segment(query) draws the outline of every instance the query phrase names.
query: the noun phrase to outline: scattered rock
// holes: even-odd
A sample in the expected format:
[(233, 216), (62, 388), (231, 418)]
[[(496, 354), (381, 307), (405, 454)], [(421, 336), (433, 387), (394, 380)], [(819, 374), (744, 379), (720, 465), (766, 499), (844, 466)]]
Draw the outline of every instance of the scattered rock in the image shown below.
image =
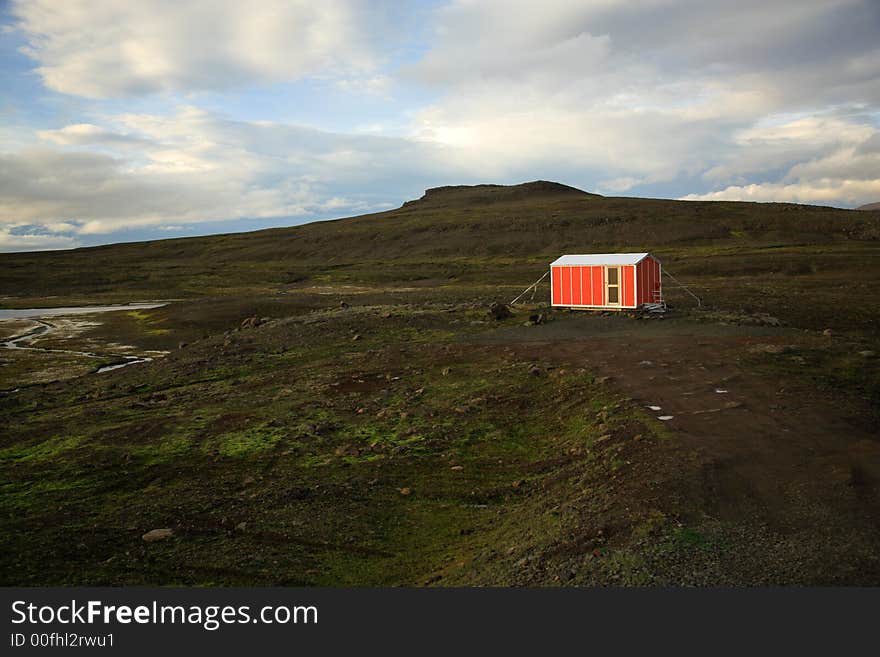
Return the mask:
[(500, 321), (508, 318), (513, 315), (507, 305), (493, 301), (489, 308), (488, 313), (493, 319)]
[(459, 465), (455, 465), (450, 467), (450, 470), (455, 471), (459, 471), (463, 470), (463, 466)]
[(188, 345), (188, 343), (184, 342), (180, 342), (178, 345), (178, 349), (183, 349), (187, 347)]
[(666, 421), (673, 419), (674, 416), (668, 415), (661, 415), (663, 416), (658, 416), (657, 420)]
[(248, 329), (255, 328), (270, 321), (270, 318), (267, 317), (259, 318), (255, 316), (251, 316), (241, 321), (240, 327), (242, 329)]
[(245, 531), (247, 527), (247, 523), (245, 522), (239, 522), (235, 527), (236, 531), (240, 531), (241, 532)]
[(355, 334), (352, 338), (351, 337), (352, 341), (360, 341), (362, 336), (360, 334)]
[(149, 531), (142, 535), (142, 540), (146, 542), (153, 542), (163, 540), (171, 537), (175, 534), (171, 528), (160, 528)]
[(444, 367), (441, 371), (441, 375), (444, 376), (446, 376), (450, 374), (451, 372), (451, 368), (449, 367)]
[(864, 350), (858, 352), (859, 355), (865, 358), (872, 358), (876, 356), (876, 352), (869, 350)]
[(532, 376), (539, 376), (543, 374), (543, 372), (540, 368), (536, 366), (532, 366), (529, 370), (529, 374)]
[(789, 345), (768, 344), (760, 343), (749, 348), (749, 351), (753, 353), (759, 353), (776, 355), (788, 353), (792, 352), (794, 348)]
[(770, 315), (765, 313), (755, 313), (753, 316), (757, 322), (757, 323), (769, 326), (778, 327), (782, 326), (781, 320)]
[(603, 376), (595, 378), (595, 383), (600, 384), (604, 384), (610, 380), (612, 378), (609, 376)]
[(350, 307), (348, 303), (344, 301), (341, 301), (339, 305), (340, 308), (344, 310), (344, 309), (348, 309)]
[(824, 337), (831, 337), (834, 335), (834, 331), (830, 328), (826, 328), (822, 333)]
[(412, 489), (409, 487), (404, 487), (399, 489), (399, 493), (404, 496), (408, 496), (412, 494)]

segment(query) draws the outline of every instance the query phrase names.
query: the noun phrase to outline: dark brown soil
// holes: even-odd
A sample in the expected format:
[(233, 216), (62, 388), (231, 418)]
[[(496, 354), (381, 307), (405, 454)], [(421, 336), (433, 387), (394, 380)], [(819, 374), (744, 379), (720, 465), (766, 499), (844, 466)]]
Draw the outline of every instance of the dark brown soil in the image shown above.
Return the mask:
[[(4, 304), (17, 307), (174, 299), (167, 306), (144, 312), (109, 313), (87, 332), (57, 342), (71, 351), (120, 343), (157, 356), (156, 360), (97, 375), (93, 359), (28, 354), (0, 358), (0, 585), (639, 585), (880, 584), (880, 358), (880, 307), (868, 299), (879, 274), (880, 214), (787, 204), (703, 203), (597, 197), (548, 183), (508, 187), (444, 188), (394, 211), (285, 229), (58, 252), (0, 255)], [(512, 318), (490, 318), (490, 303), (512, 300), (562, 252), (654, 251), (673, 274), (703, 299), (701, 305), (674, 284), (665, 291), (674, 311), (661, 320), (560, 312), (543, 306), (517, 307)], [(142, 534), (161, 527), (174, 530), (167, 540), (145, 543)], [(547, 316), (546, 324), (524, 326), (535, 312)]]
[[(718, 539), (727, 543), (710, 582), (761, 583), (779, 581), (780, 572), (790, 572), (779, 563), (795, 564), (792, 581), (815, 582), (815, 564), (824, 563), (820, 582), (847, 582), (858, 573), (859, 582), (880, 583), (880, 437), (873, 419), (876, 410), (859, 391), (817, 385), (808, 372), (811, 349), (829, 350), (831, 339), (791, 330), (709, 325), (675, 319), (639, 321), (618, 317), (584, 315), (524, 332), (518, 328), (509, 332), (516, 356), (559, 367), (585, 367), (608, 379), (606, 385), (630, 398), (654, 418), (673, 416), (662, 423), (672, 433), (649, 469), (662, 481), (663, 506), (687, 522), (716, 528)], [(496, 334), (490, 339), (500, 341), (507, 337)]]

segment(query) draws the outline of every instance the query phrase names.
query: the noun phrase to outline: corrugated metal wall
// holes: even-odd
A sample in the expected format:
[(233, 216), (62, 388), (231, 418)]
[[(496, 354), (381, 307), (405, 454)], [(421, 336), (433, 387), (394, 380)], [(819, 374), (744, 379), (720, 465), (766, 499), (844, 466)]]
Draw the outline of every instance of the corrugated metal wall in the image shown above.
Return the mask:
[(638, 304), (658, 302), (660, 298), (661, 280), (660, 263), (652, 257), (648, 256), (637, 265), (638, 289)]
[[(580, 266), (564, 265), (551, 267), (551, 300), (553, 305), (570, 306), (606, 306), (606, 266)], [(619, 280), (621, 305), (616, 307), (633, 307), (637, 305), (635, 288), (637, 272), (634, 265), (622, 265)]]
[[(551, 267), (551, 301), (553, 305), (570, 306), (606, 306), (606, 266), (589, 266), (563, 265)], [(621, 305), (612, 307), (633, 308), (645, 303), (653, 303), (660, 300), (661, 278), (660, 263), (649, 255), (636, 265), (621, 265), (619, 281)]]

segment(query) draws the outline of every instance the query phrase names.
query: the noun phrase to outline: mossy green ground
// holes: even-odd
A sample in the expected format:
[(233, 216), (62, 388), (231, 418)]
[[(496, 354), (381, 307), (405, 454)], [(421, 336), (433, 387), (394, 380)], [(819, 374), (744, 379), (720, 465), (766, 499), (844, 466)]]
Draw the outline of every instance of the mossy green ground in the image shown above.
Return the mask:
[[(59, 372), (0, 398), (0, 584), (366, 585), (879, 583), (875, 430), (880, 394), (877, 360), (879, 315), (869, 289), (879, 279), (876, 217), (831, 209), (796, 206), (555, 197), (547, 199), (433, 201), (370, 217), (285, 230), (58, 253), (2, 255), (4, 304), (18, 307), (170, 299), (164, 308), (95, 316), (99, 325), (64, 343), (71, 350), (93, 341), (171, 351), (165, 358), (96, 376), (94, 364), (38, 354), (0, 367), (0, 390), (14, 389), (30, 370)], [(663, 323), (552, 312), (548, 325), (523, 327), (529, 314), (549, 310), (541, 304), (496, 323), (485, 312), (491, 300), (511, 300), (561, 252), (653, 249), (668, 269), (704, 299), (701, 309), (681, 290), (666, 290), (675, 312)], [(663, 389), (705, 381), (704, 369), (729, 367), (724, 376), (752, 377), (751, 424), (699, 407), (688, 431), (663, 424), (634, 397), (657, 372), (637, 367), (660, 344), (689, 353), (702, 343), (708, 355), (699, 362), (671, 362)], [(827, 437), (794, 454), (808, 464), (835, 456), (817, 477), (788, 455), (753, 477), (753, 437), (775, 440), (776, 415), (796, 423), (802, 408), (777, 401), (789, 389), (831, 416)], [(610, 345), (634, 356), (628, 370), (598, 371)], [(767, 513), (763, 486), (781, 477), (788, 495)], [(150, 544), (140, 538), (149, 529), (173, 528), (174, 537)], [(780, 319), (781, 328), (753, 324), (761, 312)], [(257, 328), (239, 328), (248, 317), (271, 319)], [(763, 342), (786, 347), (776, 351), (751, 350)]]
[[(587, 372), (530, 374), (530, 365), (498, 349), (461, 344), (461, 338), (494, 328), (481, 311), (464, 308), (383, 315), (385, 308), (340, 310), (283, 321), (202, 341), (155, 364), (14, 396), (5, 403), (7, 418), (16, 424), (15, 439), (0, 451), (0, 462), (8, 477), (3, 489), (4, 571), (8, 583), (359, 584), (417, 583), (457, 577), (476, 556), (523, 541), (522, 532), (552, 537), (559, 513), (539, 508), (529, 494), (574, 453), (587, 453), (598, 434), (596, 413), (613, 401)], [(144, 545), (139, 535), (159, 526), (175, 529), (175, 539)], [(353, 341), (350, 326), (358, 326), (366, 337)], [(596, 466), (588, 459), (579, 465), (588, 473)]]

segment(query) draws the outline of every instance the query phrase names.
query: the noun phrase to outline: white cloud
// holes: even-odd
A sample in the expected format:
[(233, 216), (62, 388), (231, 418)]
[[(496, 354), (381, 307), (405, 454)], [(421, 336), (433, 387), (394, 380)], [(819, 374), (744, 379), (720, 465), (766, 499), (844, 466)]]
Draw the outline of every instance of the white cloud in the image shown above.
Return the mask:
[(433, 45), (412, 73), (424, 79), (459, 86), (475, 80), (505, 79), (550, 82), (557, 88), (579, 86), (588, 78), (601, 83), (597, 89), (605, 98), (623, 90), (637, 97), (673, 80), (685, 80), (727, 85), (732, 88), (759, 87), (769, 101), (806, 97), (825, 102), (825, 95), (844, 92), (848, 101), (878, 99), (880, 92), (873, 83), (880, 72), (880, 46), (875, 38), (880, 16), (873, 0), (741, 0), (735, 4), (724, 0), (648, 0), (636, 3), (625, 0), (598, 0), (578, 3), (567, 0), (544, 0), (537, 12), (532, 0), (456, 0), (436, 10)]
[(646, 182), (646, 180), (629, 176), (625, 176), (623, 177), (607, 180), (599, 181), (598, 188), (600, 191), (619, 192), (624, 192), (638, 185)]
[[(271, 0), (254, 8), (232, 0), (136, 3), (32, 0), (11, 7), (47, 88), (81, 96), (115, 97), (167, 92), (194, 105), (201, 101), (252, 116), (268, 106), (265, 86), (253, 95), (193, 94), (309, 77), (321, 79), (320, 88), (346, 100), (326, 111), (344, 116), (350, 134), (316, 130), (284, 121), (235, 120), (193, 105), (169, 112), (123, 109), (129, 101), (77, 101), (93, 110), (28, 139), (0, 126), (8, 152), (0, 156), (0, 227), (28, 223), (58, 235), (95, 235), (138, 226), (180, 227), (220, 219), (339, 215), (387, 207), (388, 201), (417, 197), (424, 187), (446, 184), (556, 178), (577, 186), (612, 193), (652, 193), (651, 184), (691, 198), (734, 198), (852, 204), (877, 200), (880, 105), (880, 10), (874, 0), (647, 0), (543, 1), (538, 11), (531, 0), (455, 1), (408, 21), (412, 42), (392, 34), (390, 18), (400, 7), (348, 0), (319, 3)], [(283, 99), (315, 91), (302, 84)], [(155, 107), (154, 99), (138, 101), (139, 107)], [(274, 114), (294, 117), (296, 106)], [(388, 62), (407, 62), (393, 72)]]
[(118, 147), (126, 145), (142, 145), (145, 141), (135, 136), (116, 133), (92, 124), (72, 124), (56, 130), (42, 130), (37, 132), (38, 136), (45, 141), (63, 145), (110, 145)]
[(0, 227), (31, 225), (48, 232), (96, 235), (137, 227), (168, 226), (180, 227), (195, 223), (243, 218), (308, 217), (356, 213), (389, 208), (389, 198), (410, 198), (444, 174), (441, 158), (435, 157), (433, 146), (395, 138), (330, 133), (294, 125), (233, 121), (193, 107), (182, 107), (174, 115), (126, 114), (108, 118), (107, 125), (74, 125), (42, 133), (45, 140), (57, 145), (0, 154)]
[(869, 142), (878, 132), (874, 126), (860, 119), (837, 116), (833, 114), (799, 117), (770, 117), (733, 135), (732, 147), (720, 155), (718, 163), (703, 173), (703, 179), (715, 184), (741, 183), (753, 178), (756, 174), (789, 169), (799, 164), (820, 160), (834, 153), (848, 152)]
[(372, 40), (380, 37), (371, 4), (352, 0), (263, 0), (255, 5), (235, 0), (155, 0), (140, 2), (120, 2), (116, 0), (15, 0), (11, 10), (28, 41), (25, 52), (39, 64), (37, 69), (47, 88), (67, 94), (94, 97), (128, 96), (146, 93), (228, 89), (235, 86), (290, 80), (310, 75), (355, 74), (367, 73), (376, 67), (376, 47)]
[(389, 97), (393, 85), (393, 81), (391, 77), (386, 75), (375, 75), (367, 77), (344, 78), (337, 80), (336, 85), (340, 90), (350, 93), (376, 96)]
[(483, 171), (487, 178), (513, 179), (544, 178), (547, 171), (567, 171), (570, 180), (617, 181), (609, 190), (621, 190), (620, 181), (660, 182), (674, 179), (681, 174), (704, 171), (720, 148), (720, 131), (730, 120), (722, 115), (708, 120), (693, 109), (657, 106), (633, 107), (616, 97), (574, 98), (567, 93), (554, 96), (525, 86), (486, 84), (482, 88), (451, 97), (419, 114), (417, 137), (453, 148), (451, 155), (458, 166), (469, 171)]
[[(767, 121), (737, 134), (737, 142), (742, 148), (731, 153), (726, 160), (706, 172), (703, 177), (712, 182), (737, 181), (715, 191), (684, 196), (689, 200), (740, 200), (797, 202), (857, 206), (880, 198), (880, 129), (872, 125), (837, 116), (829, 115)], [(757, 177), (766, 178), (760, 182), (746, 182)], [(777, 171), (772, 179), (766, 180), (769, 174)]]
[(9, 228), (0, 226), (0, 251), (22, 251), (67, 249), (76, 247), (80, 244), (74, 237), (41, 233), (20, 233), (12, 232)]
[[(755, 181), (754, 174), (781, 175), (790, 170), (793, 178), (778, 181), (780, 188), (818, 176), (808, 170), (812, 163), (861, 143), (875, 131), (871, 114), (880, 104), (880, 50), (876, 38), (880, 17), (876, 4), (863, 0), (803, 0), (767, 3), (763, 0), (737, 2), (653, 0), (643, 3), (609, 0), (587, 3), (546, 0), (538, 13), (527, 0), (473, 2), (461, 0), (437, 9), (433, 46), (407, 74), (445, 91), (444, 96), (417, 114), (416, 136), (455, 148), (458, 165), (499, 177), (534, 177), (547, 170), (567, 170), (570, 179), (593, 180), (600, 191), (621, 192), (645, 185), (702, 177), (708, 183), (737, 189)], [(838, 185), (812, 186), (814, 197), (841, 192), (839, 202), (849, 203), (858, 188), (869, 194), (871, 186)], [(833, 109), (862, 108), (837, 117)], [(860, 178), (880, 177), (870, 166)]]
[(685, 196), (682, 200), (786, 202), (799, 203), (859, 206), (880, 197), (880, 179), (861, 180), (818, 179), (788, 183), (773, 182), (767, 183), (757, 183), (741, 186), (730, 186), (725, 189), (704, 194), (693, 194)]

